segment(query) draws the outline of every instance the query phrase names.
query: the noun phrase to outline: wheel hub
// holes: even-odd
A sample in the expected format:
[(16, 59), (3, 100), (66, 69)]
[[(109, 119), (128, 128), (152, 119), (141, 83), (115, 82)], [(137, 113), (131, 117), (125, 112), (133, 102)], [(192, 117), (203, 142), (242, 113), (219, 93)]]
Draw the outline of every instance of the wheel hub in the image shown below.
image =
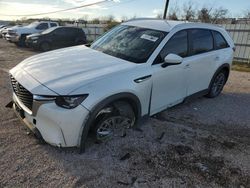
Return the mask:
[(102, 122), (101, 124), (97, 130), (96, 135), (97, 133), (97, 139), (102, 141), (112, 139), (110, 138), (122, 136), (125, 134), (126, 130), (127, 129), (132, 127), (134, 123), (134, 121), (127, 117), (121, 116), (114, 116), (112, 117), (111, 117)]

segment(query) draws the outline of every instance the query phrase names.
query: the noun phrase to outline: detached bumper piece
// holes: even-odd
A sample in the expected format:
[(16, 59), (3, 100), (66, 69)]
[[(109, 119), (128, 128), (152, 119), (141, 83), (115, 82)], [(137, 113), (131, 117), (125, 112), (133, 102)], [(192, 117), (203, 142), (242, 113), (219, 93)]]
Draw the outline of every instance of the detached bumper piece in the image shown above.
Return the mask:
[(12, 108), (13, 106), (14, 111), (17, 116), (21, 121), (24, 126), (30, 131), (31, 131), (31, 132), (41, 143), (45, 143), (45, 142), (41, 134), (37, 128), (35, 126), (25, 119), (24, 110), (17, 105), (17, 104), (12, 101), (8, 104), (9, 106), (11, 102), (12, 104)]

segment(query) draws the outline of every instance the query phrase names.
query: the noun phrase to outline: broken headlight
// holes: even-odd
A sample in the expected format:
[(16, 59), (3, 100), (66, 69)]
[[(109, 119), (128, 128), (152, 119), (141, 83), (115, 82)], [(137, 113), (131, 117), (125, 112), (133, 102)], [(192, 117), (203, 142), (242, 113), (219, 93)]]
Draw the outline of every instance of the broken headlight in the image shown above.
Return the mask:
[(87, 98), (88, 94), (86, 94), (84, 95), (68, 96), (57, 96), (55, 100), (55, 102), (58, 106), (68, 109), (72, 109), (78, 106)]

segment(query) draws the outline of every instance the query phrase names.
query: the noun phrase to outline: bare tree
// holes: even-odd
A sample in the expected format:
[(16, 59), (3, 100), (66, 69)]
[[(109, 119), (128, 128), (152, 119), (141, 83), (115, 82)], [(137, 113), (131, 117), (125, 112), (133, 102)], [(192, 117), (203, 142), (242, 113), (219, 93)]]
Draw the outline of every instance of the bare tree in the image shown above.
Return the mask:
[(89, 15), (85, 14), (79, 19), (81, 19), (87, 21), (89, 20)]
[(162, 13), (158, 13), (156, 16), (156, 18), (160, 19), (163, 18), (163, 14)]
[(169, 20), (179, 20), (176, 12), (173, 12), (169, 14), (168, 17)]
[(194, 3), (191, 1), (189, 1), (189, 2), (183, 5), (183, 18), (188, 21), (191, 20), (193, 20), (195, 18), (196, 12), (194, 7)]
[(224, 21), (227, 16), (229, 11), (227, 11), (229, 10), (222, 7), (215, 9), (212, 13), (211, 18), (211, 22), (214, 23), (218, 23)]
[(246, 10), (244, 14), (244, 18), (246, 18), (250, 19), (250, 10)]
[(201, 22), (210, 23), (211, 21), (211, 12), (212, 8), (208, 9), (210, 8), (203, 7), (199, 12), (198, 10), (198, 18)]
[(168, 15), (168, 19), (173, 20), (179, 20), (178, 16), (178, 12), (180, 12), (179, 9), (179, 7), (177, 3), (176, 2), (172, 9), (171, 8)]
[(128, 17), (126, 16), (122, 16), (121, 19), (122, 23), (123, 22), (128, 20)]

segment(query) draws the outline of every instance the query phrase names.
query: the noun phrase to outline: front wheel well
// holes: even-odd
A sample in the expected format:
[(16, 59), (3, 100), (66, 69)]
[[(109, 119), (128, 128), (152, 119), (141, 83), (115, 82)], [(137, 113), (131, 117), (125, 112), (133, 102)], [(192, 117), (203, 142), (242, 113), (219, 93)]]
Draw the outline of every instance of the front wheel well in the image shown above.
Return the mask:
[(118, 102), (121, 101), (127, 102), (132, 108), (135, 114), (135, 124), (138, 123), (139, 120), (141, 116), (141, 104), (139, 99), (136, 95), (129, 93), (118, 93), (120, 94), (116, 94), (109, 97), (100, 102), (91, 110), (90, 115), (87, 120), (86, 123), (83, 124), (83, 128), (81, 136), (80, 145), (80, 153), (84, 152), (85, 150), (85, 144), (89, 131), (95, 122), (95, 121), (98, 116), (98, 114), (102, 109)]

